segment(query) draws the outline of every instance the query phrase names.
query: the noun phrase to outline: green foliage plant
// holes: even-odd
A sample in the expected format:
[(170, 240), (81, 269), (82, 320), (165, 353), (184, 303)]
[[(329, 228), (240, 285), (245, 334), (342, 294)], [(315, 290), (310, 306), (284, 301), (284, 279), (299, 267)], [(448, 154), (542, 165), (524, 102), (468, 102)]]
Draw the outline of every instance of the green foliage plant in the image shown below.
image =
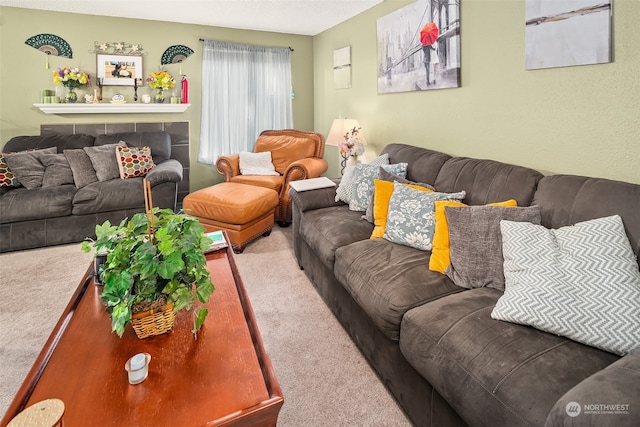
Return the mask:
[[(112, 330), (121, 337), (132, 316), (132, 307), (165, 298), (167, 304), (174, 303), (174, 311), (190, 310), (196, 299), (205, 304), (215, 289), (206, 266), (205, 251), (213, 241), (205, 235), (205, 230), (196, 218), (167, 209), (154, 208), (146, 213), (139, 213), (115, 226), (108, 221), (96, 226), (96, 240), (82, 242), (82, 250), (86, 252), (106, 253), (106, 260), (98, 272), (103, 288), (100, 298), (112, 320)], [(208, 314), (207, 308), (200, 308), (194, 315), (194, 338)]]

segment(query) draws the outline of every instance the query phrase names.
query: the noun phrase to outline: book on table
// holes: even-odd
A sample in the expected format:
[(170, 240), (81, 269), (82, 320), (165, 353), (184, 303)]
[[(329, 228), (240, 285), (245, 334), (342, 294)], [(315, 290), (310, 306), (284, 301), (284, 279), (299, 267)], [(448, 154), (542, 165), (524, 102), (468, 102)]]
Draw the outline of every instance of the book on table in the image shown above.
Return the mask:
[(227, 247), (228, 245), (224, 235), (222, 231), (218, 229), (218, 231), (211, 232), (204, 234), (212, 240), (212, 242), (209, 246), (205, 253), (216, 251)]
[(319, 177), (317, 178), (312, 178), (295, 181), (290, 182), (291, 187), (298, 192), (330, 187), (336, 186), (336, 183), (330, 179), (326, 177)]

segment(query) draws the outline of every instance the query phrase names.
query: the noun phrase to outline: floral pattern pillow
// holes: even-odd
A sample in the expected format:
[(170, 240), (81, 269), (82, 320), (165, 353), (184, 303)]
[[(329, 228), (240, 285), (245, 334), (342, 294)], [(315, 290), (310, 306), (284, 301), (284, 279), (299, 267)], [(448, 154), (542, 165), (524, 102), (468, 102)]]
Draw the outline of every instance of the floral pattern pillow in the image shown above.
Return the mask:
[(354, 180), (351, 199), (349, 203), (349, 209), (355, 211), (366, 211), (372, 201), (374, 190), (374, 179), (379, 178), (379, 169), (381, 168), (390, 173), (402, 178), (406, 177), (408, 163), (398, 163), (395, 164), (379, 166), (367, 164), (357, 164), (355, 169)]
[[(358, 164), (351, 166), (347, 166), (344, 171), (344, 173), (336, 191), (335, 202), (343, 201), (344, 203), (349, 204), (353, 193), (354, 177), (355, 169)], [(372, 165), (380, 166), (389, 164), (388, 153), (384, 153), (367, 164)]]
[(466, 195), (465, 191), (454, 193), (426, 192), (417, 190), (407, 187), (402, 184), (395, 182), (393, 192), (390, 200), (384, 239), (396, 243), (426, 251), (432, 249), (432, 239), (435, 227), (435, 200), (463, 200)]

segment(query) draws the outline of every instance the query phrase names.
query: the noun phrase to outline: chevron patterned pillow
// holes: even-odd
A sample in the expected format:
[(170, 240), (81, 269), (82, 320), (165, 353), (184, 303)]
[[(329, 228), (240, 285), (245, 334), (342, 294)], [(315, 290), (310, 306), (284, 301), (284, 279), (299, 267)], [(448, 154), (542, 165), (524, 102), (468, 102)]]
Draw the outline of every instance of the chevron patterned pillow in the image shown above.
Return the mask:
[(506, 290), (493, 309), (491, 316), (495, 319), (527, 325), (614, 353), (622, 355), (640, 349), (640, 271), (620, 217), (615, 215), (583, 222), (553, 230), (529, 223), (501, 221), (501, 229), (503, 240), (504, 271)]

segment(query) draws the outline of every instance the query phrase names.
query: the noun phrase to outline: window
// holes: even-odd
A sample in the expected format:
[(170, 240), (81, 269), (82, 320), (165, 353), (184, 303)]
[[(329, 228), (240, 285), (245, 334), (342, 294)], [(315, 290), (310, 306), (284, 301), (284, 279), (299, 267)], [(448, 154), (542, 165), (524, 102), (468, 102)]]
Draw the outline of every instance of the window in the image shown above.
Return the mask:
[(291, 92), (291, 65), (289, 48), (272, 48), (204, 40), (202, 72), (202, 101), (200, 143), (198, 162), (214, 165), (218, 156), (253, 150), (253, 146), (260, 132), (269, 129), (285, 129), (293, 127)]

